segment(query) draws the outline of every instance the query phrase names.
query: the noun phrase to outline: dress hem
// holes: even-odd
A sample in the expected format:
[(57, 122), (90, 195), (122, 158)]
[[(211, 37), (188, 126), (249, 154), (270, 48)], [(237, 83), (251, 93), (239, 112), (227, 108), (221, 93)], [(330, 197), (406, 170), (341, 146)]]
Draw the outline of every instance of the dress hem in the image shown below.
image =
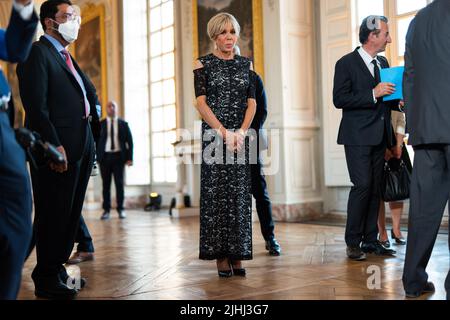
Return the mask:
[(242, 261), (254, 260), (252, 255), (244, 255), (224, 254), (200, 254), (199, 257), (200, 260), (207, 260), (207, 261), (224, 259), (227, 258), (231, 260)]

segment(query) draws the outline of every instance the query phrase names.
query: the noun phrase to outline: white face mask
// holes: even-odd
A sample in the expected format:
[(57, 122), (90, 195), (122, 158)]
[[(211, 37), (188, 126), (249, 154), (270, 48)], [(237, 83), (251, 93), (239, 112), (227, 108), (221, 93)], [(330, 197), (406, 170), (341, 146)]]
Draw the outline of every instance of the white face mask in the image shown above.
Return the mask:
[(55, 21), (55, 22), (59, 24), (59, 25), (58, 29), (56, 29), (67, 42), (72, 43), (76, 41), (78, 37), (80, 26), (80, 25), (79, 21), (75, 20), (71, 20), (64, 23), (59, 23)]

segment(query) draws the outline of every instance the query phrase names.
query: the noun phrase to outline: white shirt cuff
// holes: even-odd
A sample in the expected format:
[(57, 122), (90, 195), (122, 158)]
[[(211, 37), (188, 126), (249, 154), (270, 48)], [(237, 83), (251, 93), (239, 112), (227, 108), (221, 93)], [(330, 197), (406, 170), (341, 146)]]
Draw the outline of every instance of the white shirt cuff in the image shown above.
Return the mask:
[(373, 95), (374, 103), (376, 104), (378, 100), (377, 99), (375, 96), (375, 90), (372, 91)]
[(101, 105), (96, 105), (97, 115), (98, 113), (99, 118), (103, 117), (102, 116), (102, 109)]
[(14, 1), (13, 3), (13, 7), (20, 15), (22, 19), (27, 21), (30, 20), (33, 14), (34, 10), (34, 4), (32, 0), (28, 5), (25, 6)]

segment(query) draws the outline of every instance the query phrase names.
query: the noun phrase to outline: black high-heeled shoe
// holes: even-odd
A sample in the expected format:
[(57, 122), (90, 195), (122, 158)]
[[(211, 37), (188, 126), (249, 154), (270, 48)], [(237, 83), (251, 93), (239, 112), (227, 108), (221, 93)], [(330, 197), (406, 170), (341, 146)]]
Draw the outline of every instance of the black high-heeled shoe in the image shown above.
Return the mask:
[[(228, 270), (219, 270), (219, 262), (217, 262), (218, 274), (220, 278), (228, 278), (232, 277), (233, 274), (231, 266), (229, 261), (227, 258), (227, 264), (229, 265), (230, 269)], [(221, 262), (224, 262), (222, 259)]]
[(379, 238), (379, 241), (383, 247), (385, 247), (387, 249), (391, 247), (391, 244), (389, 240), (383, 241), (382, 242)]
[(399, 237), (401, 238), (396, 237), (394, 232), (392, 228), (391, 231), (391, 238), (394, 239), (396, 244), (399, 245), (406, 245), (406, 239), (403, 237)]
[(231, 267), (234, 275), (237, 276), (245, 277), (246, 275), (246, 269), (244, 268), (234, 268), (233, 264), (231, 262)]
[(232, 277), (233, 273), (233, 271), (232, 270), (228, 270), (226, 271), (218, 271), (218, 274), (220, 278), (228, 278)]

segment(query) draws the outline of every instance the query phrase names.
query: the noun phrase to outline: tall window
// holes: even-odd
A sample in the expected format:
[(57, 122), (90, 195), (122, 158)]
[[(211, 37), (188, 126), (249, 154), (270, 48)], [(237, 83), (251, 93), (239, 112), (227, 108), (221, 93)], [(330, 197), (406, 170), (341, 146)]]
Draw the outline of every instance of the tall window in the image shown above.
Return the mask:
[(364, 18), (370, 15), (383, 15), (389, 18), (390, 31), (393, 42), (388, 47), (386, 54), (392, 66), (404, 65), (405, 39), (410, 23), (418, 11), (428, 4), (432, 2), (432, 0), (360, 0), (354, 0), (354, 6), (355, 18), (354, 22), (355, 26), (355, 44), (359, 44), (358, 36), (359, 30), (359, 26)]
[(172, 143), (176, 141), (176, 97), (175, 74), (175, 48), (174, 25), (174, 0), (149, 0), (150, 19), (149, 23), (150, 33), (150, 57), (151, 101), (151, 112), (152, 126), (151, 130), (152, 140), (152, 161), (153, 183), (172, 183), (177, 181), (176, 160)]
[(173, 183), (177, 181), (176, 160), (172, 144), (176, 139), (176, 98), (175, 75), (174, 0), (134, 0), (123, 2), (124, 46), (124, 82), (125, 113), (126, 119), (130, 124), (135, 142), (135, 165), (127, 171), (127, 184), (136, 185), (148, 185), (152, 183)]
[(123, 60), (124, 64), (123, 70), (124, 76), (124, 96), (125, 118), (129, 123), (133, 135), (134, 149), (134, 166), (127, 169), (126, 179), (127, 185), (149, 185), (151, 181), (150, 166), (150, 143), (149, 92), (149, 57), (148, 59), (147, 5), (146, 0), (123, 1), (123, 28), (124, 56)]

